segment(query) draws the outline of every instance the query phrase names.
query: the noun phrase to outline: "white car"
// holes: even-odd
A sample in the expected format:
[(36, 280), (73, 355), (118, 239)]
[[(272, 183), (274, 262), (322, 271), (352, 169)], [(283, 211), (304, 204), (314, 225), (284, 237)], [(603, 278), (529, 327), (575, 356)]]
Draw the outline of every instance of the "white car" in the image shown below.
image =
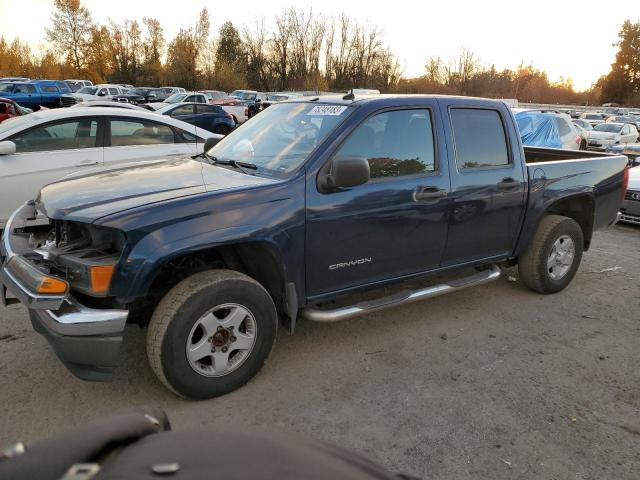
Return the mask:
[(109, 84), (99, 84), (92, 86), (87, 86), (83, 87), (76, 92), (70, 95), (77, 103), (97, 101), (109, 100), (116, 96), (121, 95), (126, 93), (128, 90), (119, 85)]
[(176, 93), (172, 95), (162, 102), (151, 102), (146, 105), (154, 110), (156, 110), (169, 104), (178, 103), (210, 103), (210, 98), (205, 93), (199, 92), (186, 92), (184, 93)]
[(104, 107), (100, 108), (82, 108), (52, 109), (10, 119), (0, 124), (0, 229), (2, 229), (11, 213), (26, 201), (33, 199), (43, 186), (80, 171), (108, 169), (115, 165), (164, 157), (194, 155), (203, 151), (204, 141), (210, 137), (222, 138), (212, 133), (176, 119), (151, 112)]
[(605, 123), (596, 125), (593, 130), (589, 133), (587, 149), (592, 150), (603, 150), (612, 145), (634, 143), (638, 141), (639, 135), (637, 128), (632, 124), (619, 123), (615, 122)]

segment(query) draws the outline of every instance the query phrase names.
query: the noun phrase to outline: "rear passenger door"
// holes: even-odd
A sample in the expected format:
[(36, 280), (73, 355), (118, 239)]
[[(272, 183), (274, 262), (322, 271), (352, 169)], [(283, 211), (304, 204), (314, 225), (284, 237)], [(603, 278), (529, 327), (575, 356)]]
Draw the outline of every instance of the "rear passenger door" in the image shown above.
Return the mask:
[(187, 142), (177, 129), (165, 124), (149, 120), (127, 117), (112, 117), (108, 119), (104, 155), (105, 166), (132, 161), (155, 159), (170, 156), (182, 156), (195, 154), (195, 146)]
[(518, 134), (506, 108), (466, 106), (464, 102), (441, 100), (442, 115), (450, 120), (446, 125), (449, 160), (451, 175), (451, 207), (447, 243), (442, 262), (445, 267), (485, 259), (497, 259), (509, 256), (513, 249), (518, 235), (524, 210), (526, 188), (525, 175), (521, 162), (519, 144), (509, 141)]

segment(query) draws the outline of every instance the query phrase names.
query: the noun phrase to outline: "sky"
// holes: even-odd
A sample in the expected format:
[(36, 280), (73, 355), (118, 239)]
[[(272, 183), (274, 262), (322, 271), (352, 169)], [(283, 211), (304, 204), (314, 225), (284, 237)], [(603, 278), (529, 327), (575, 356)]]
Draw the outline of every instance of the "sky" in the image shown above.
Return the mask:
[[(606, 3), (592, 1), (542, 0), (524, 2), (485, 0), (392, 1), (330, 0), (317, 1), (299, 0), (246, 0), (236, 3), (200, 0), (83, 0), (96, 22), (105, 23), (110, 19), (119, 22), (127, 18), (141, 21), (144, 16), (153, 16), (161, 22), (168, 41), (181, 28), (195, 23), (200, 10), (206, 6), (211, 16), (212, 30), (216, 30), (226, 21), (232, 21), (237, 28), (253, 24), (257, 18), (264, 17), (267, 23), (291, 5), (305, 10), (312, 7), (314, 12), (336, 16), (343, 12), (359, 20), (383, 28), (385, 41), (400, 61), (404, 76), (410, 77), (422, 75), (427, 57), (438, 56), (447, 61), (453, 59), (463, 47), (472, 50), (485, 66), (493, 64), (498, 68), (516, 67), (522, 62), (546, 71), (552, 81), (570, 77), (577, 89), (586, 89), (600, 76), (607, 73), (614, 59), (617, 34), (623, 21), (628, 18), (637, 21), (640, 11), (635, 1)], [(49, 23), (54, 0), (0, 0), (1, 35), (10, 40), (18, 37), (36, 47), (44, 45), (45, 29)]]

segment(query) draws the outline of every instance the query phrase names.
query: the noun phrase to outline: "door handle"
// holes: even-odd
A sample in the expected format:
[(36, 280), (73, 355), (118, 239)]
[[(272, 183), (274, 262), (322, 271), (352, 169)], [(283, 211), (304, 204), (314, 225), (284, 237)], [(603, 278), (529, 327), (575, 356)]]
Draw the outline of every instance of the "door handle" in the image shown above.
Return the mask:
[(424, 187), (418, 187), (413, 191), (413, 196), (414, 201), (434, 200), (442, 198), (448, 195), (446, 191), (437, 187), (429, 186)]
[(81, 161), (77, 164), (74, 166), (78, 167), (82, 167), (99, 165), (99, 163), (98, 161), (88, 160), (85, 160)]
[(496, 184), (497, 188), (500, 190), (512, 190), (517, 188), (520, 186), (520, 182), (510, 177), (506, 177)]

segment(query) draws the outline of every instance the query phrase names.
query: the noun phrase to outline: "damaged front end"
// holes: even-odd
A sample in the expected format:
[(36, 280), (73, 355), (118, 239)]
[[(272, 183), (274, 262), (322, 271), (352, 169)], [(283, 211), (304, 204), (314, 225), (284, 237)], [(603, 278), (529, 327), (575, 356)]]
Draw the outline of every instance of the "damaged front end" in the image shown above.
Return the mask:
[(128, 311), (108, 296), (111, 279), (124, 247), (125, 238), (123, 232), (87, 224), (49, 219), (39, 216), (34, 202), (28, 202), (15, 212), (6, 224), (0, 248), (0, 303), (6, 305), (18, 301), (27, 306), (34, 329), (45, 336), (52, 345), (58, 356), (75, 375), (88, 380), (105, 380), (110, 378), (114, 368), (119, 364), (123, 330), (127, 321)]

